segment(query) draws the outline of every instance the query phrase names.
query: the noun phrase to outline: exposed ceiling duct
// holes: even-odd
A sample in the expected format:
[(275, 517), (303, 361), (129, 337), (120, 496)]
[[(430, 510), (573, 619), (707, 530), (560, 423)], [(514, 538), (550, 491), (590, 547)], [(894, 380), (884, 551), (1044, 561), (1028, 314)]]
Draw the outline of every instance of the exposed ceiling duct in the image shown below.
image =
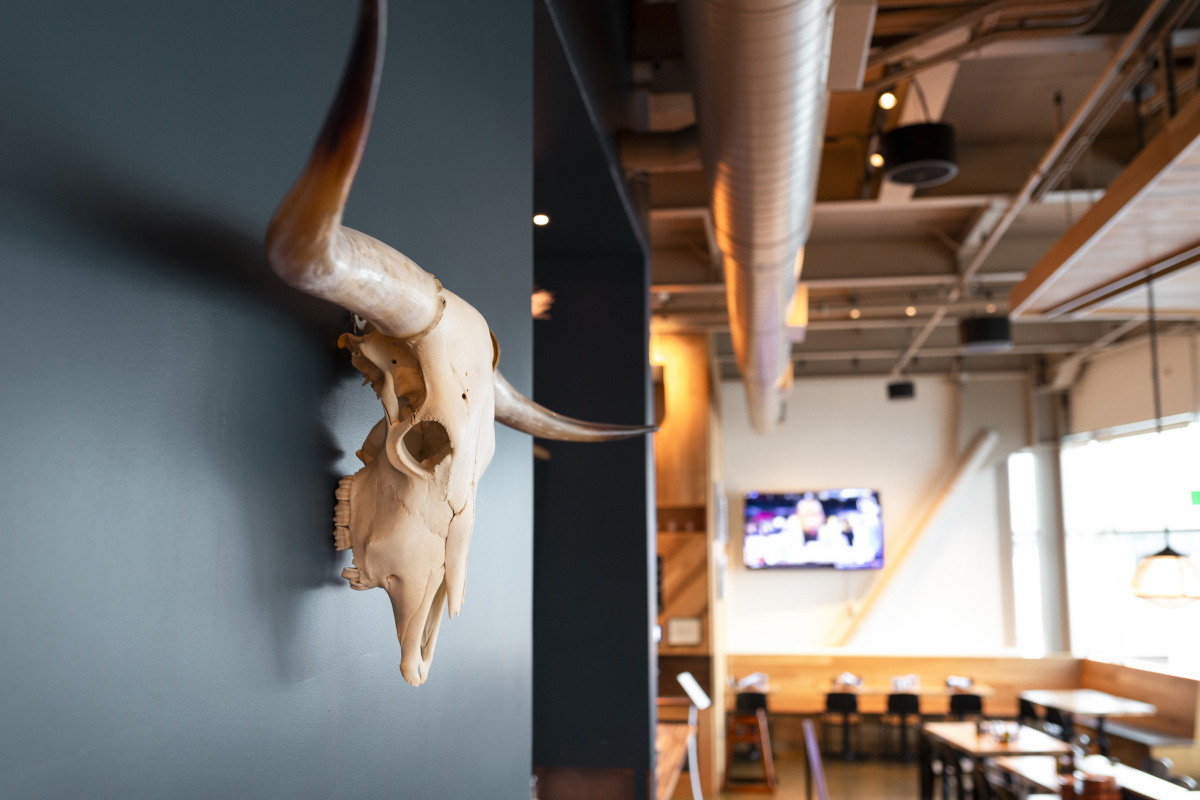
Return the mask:
[(722, 255), (733, 344), (745, 385), (751, 423), (759, 433), (768, 433), (782, 421), (792, 381), (791, 345), (787, 335), (788, 306), (794, 293), (811, 222), (827, 101), (826, 78), (829, 63), (832, 5), (824, 0), (680, 0), (680, 14), (695, 93), (703, 159), (708, 179), (716, 239)]

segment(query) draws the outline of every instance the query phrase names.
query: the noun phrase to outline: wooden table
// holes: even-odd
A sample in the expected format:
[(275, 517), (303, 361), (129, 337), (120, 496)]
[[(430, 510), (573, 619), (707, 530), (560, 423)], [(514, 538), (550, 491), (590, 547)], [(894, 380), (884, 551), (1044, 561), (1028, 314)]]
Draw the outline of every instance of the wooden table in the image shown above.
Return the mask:
[[(985, 758), (1020, 755), (1048, 755), (1053, 756), (1070, 751), (1069, 745), (1038, 730), (1023, 725), (1017, 726), (1017, 735), (1007, 743), (990, 736), (979, 736), (975, 722), (924, 723), (920, 740), (920, 797), (924, 800), (932, 800), (933, 790), (932, 750), (935, 743), (950, 749), (956, 756), (968, 758), (975, 762), (975, 775), (982, 775), (980, 762)], [(947, 798), (948, 775), (947, 764), (943, 762), (943, 797)], [(965, 797), (961, 775), (957, 779), (959, 800)], [(976, 780), (976, 795), (980, 781)]]
[[(1149, 800), (1194, 800), (1195, 795), (1184, 788), (1149, 774), (1121, 764), (1114, 764), (1110, 769), (1119, 786), (1128, 793)], [(997, 757), (994, 763), (1036, 792), (1058, 793), (1057, 767), (1054, 758), (1045, 756)]]
[(685, 723), (656, 723), (656, 754), (655, 772), (657, 791), (656, 796), (657, 800), (664, 800), (672, 795), (687, 758), (687, 746), (689, 737), (695, 733), (695, 728)]
[(1109, 744), (1104, 727), (1105, 718), (1110, 715), (1129, 716), (1148, 716), (1156, 713), (1157, 709), (1154, 705), (1089, 689), (1074, 689), (1070, 690), (1033, 690), (1020, 692), (1020, 698), (1044, 708), (1053, 708), (1072, 715), (1083, 715), (1096, 717), (1096, 736), (1100, 754), (1107, 756), (1109, 752)]

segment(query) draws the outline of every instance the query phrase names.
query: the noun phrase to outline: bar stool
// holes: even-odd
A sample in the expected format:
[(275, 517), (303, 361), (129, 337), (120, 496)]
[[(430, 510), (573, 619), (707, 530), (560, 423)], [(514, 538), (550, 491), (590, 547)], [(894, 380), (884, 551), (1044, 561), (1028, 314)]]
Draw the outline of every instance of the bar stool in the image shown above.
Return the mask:
[(906, 761), (910, 760), (913, 752), (909, 746), (908, 731), (914, 722), (919, 727), (920, 721), (919, 696), (911, 693), (891, 693), (887, 699), (887, 712), (880, 718), (883, 749), (889, 750), (888, 741), (891, 737), (886, 733), (889, 728), (894, 728), (898, 734), (897, 750), (888, 753), (897, 755)]
[[(726, 738), (727, 746), (725, 778), (722, 787), (722, 792), (739, 791), (774, 792), (777, 784), (768, 725), (766, 695), (758, 692), (743, 692), (736, 696), (735, 709), (728, 718)], [(761, 779), (731, 779), (734, 762), (735, 747), (737, 743), (748, 744), (760, 751)]]
[(1037, 708), (1033, 703), (1023, 698), (1018, 698), (1018, 721), (1023, 725), (1040, 729), (1042, 721)]
[(1073, 717), (1068, 713), (1052, 707), (1047, 707), (1045, 715), (1045, 732), (1069, 744), (1074, 739), (1075, 733)]
[(831, 692), (826, 695), (825, 712), (822, 719), (823, 725), (823, 736), (826, 747), (826, 755), (832, 755), (830, 747), (831, 737), (830, 732), (831, 726), (840, 725), (842, 732), (842, 757), (847, 760), (853, 759), (855, 754), (851, 742), (851, 729), (857, 731), (860, 720), (856, 693), (848, 692)]
[(981, 717), (983, 713), (981, 695), (966, 693), (957, 693), (950, 696), (950, 715), (960, 722), (969, 716)]

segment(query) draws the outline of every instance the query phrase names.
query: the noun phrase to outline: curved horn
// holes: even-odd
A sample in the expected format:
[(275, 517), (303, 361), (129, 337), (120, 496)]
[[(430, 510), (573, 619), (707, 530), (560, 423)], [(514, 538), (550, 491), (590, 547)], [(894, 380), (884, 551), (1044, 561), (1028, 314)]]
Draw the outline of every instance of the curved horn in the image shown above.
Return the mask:
[(625, 426), (587, 422), (564, 416), (549, 410), (521, 394), (498, 371), (494, 371), (495, 420), (517, 430), (542, 438), (554, 440), (586, 442), (607, 441), (628, 438), (658, 431), (657, 426)]
[(345, 75), (308, 164), (275, 213), (267, 234), (267, 255), (273, 269), (284, 280), (299, 290), (332, 302), (370, 321), (385, 335), (405, 339), (435, 326), (442, 309), (438, 282), (408, 258), (379, 241), (341, 225), (342, 212), (366, 144), (382, 67), (386, 9), (385, 0), (362, 0), (358, 28)]

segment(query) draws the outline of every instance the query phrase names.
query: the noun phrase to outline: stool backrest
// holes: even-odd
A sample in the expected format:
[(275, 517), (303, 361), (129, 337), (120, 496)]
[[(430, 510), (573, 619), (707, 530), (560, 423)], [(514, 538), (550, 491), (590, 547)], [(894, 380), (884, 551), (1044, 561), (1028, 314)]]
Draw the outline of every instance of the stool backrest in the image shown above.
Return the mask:
[(767, 695), (760, 692), (741, 692), (736, 695), (735, 704), (736, 710), (740, 712), (747, 712), (751, 713), (755, 712), (760, 708), (767, 709)]
[(950, 697), (950, 713), (957, 716), (982, 714), (982, 700), (980, 696), (975, 694), (952, 694)]
[(889, 714), (919, 714), (919, 696), (909, 693), (893, 693), (888, 695), (887, 704), (887, 710)]
[(826, 695), (826, 711), (838, 713), (857, 713), (858, 710), (857, 695), (853, 693), (843, 692), (831, 692)]

